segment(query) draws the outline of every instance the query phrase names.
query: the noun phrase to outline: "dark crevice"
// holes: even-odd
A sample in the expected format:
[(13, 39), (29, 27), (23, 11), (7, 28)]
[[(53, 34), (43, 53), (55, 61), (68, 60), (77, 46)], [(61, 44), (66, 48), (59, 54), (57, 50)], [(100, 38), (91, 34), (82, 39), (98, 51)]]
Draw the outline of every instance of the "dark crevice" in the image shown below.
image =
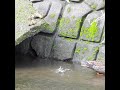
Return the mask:
[(50, 3), (49, 7), (46, 14), (42, 19), (44, 19), (48, 14), (51, 8), (52, 4)]
[(96, 11), (104, 10), (106, 8), (104, 7), (101, 8)]
[(50, 33), (40, 32), (36, 34), (35, 35), (35, 36), (38, 35), (50, 36), (52, 37), (53, 35), (53, 33)]
[(72, 55), (72, 59), (73, 59), (75, 52), (77, 43), (75, 43), (75, 44)]
[(103, 27), (102, 32), (100, 37), (100, 41), (98, 42), (101, 42), (104, 32), (104, 28), (106, 27)]
[(77, 3), (81, 3), (85, 0), (81, 0), (79, 1), (75, 2), (77, 1), (70, 1), (73, 2), (74, 4)]
[(94, 61), (95, 59), (96, 61), (99, 51), (99, 49), (96, 53)]
[(60, 37), (62, 37), (72, 39), (74, 40), (78, 38), (75, 38), (67, 36), (63, 36), (57, 35)]
[(31, 42), (33, 38), (32, 38), (29, 45), (30, 48), (28, 53), (26, 54), (32, 55), (30, 56), (37, 57), (38, 56), (35, 50), (32, 48), (31, 43)]
[(101, 41), (92, 41), (81, 39), (82, 41), (86, 41), (94, 43), (99, 43)]
[(68, 62), (72, 60), (72, 58), (66, 58), (68, 59), (64, 59), (63, 62)]
[(35, 3), (39, 2), (43, 2), (45, 0), (37, 1), (33, 1), (29, 0), (30, 2)]
[(53, 49), (55, 42), (55, 38), (57, 37), (54, 37), (53, 40), (53, 42), (50, 53), (49, 58), (52, 58), (53, 54), (52, 56)]

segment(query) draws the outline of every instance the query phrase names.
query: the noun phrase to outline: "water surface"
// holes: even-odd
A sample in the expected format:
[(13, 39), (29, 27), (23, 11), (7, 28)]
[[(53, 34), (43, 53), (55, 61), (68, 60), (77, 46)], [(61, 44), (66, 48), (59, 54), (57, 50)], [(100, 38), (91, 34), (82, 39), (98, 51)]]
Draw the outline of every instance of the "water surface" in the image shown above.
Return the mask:
[[(15, 77), (15, 90), (105, 90), (105, 77), (103, 76), (96, 76), (96, 75), (95, 71), (92, 70), (85, 67), (82, 67), (78, 64), (69, 63), (60, 61), (52, 60), (43, 59), (37, 58), (35, 59), (28, 56), (16, 56), (16, 60)], [(66, 72), (62, 74), (54, 72), (61, 66), (62, 68), (69, 69), (71, 70)]]

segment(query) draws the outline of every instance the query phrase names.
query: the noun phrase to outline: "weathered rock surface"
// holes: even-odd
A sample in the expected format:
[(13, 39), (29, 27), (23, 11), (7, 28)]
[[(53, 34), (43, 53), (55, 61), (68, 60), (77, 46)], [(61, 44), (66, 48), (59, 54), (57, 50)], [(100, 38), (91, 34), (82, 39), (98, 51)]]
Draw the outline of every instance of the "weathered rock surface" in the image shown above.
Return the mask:
[(100, 44), (97, 44), (84, 41), (81, 41), (77, 43), (74, 55), (73, 60), (73, 62), (81, 62), (83, 60), (87, 60), (85, 61), (90, 60), (95, 60), (97, 53), (99, 49), (98, 45)]
[(51, 55), (52, 55), (52, 58), (60, 60), (66, 60), (74, 58), (73, 57), (74, 50), (75, 46), (75, 42), (74, 42), (70, 40), (65, 39), (63, 38), (57, 37), (55, 40), (54, 44)]
[(105, 7), (105, 0), (85, 0), (83, 1), (87, 4), (93, 9), (97, 10), (102, 8)]
[(34, 36), (31, 42), (31, 45), (34, 50), (35, 50), (37, 55), (42, 58), (45, 58), (49, 57), (53, 43), (53, 37), (49, 36), (39, 35), (35, 35), (37, 36)]
[(41, 32), (49, 33), (53, 33), (55, 31), (58, 19), (62, 8), (62, 5), (60, 3), (52, 2), (52, 4), (47, 16), (43, 19), (50, 25), (51, 29), (47, 29), (47, 28)]
[(40, 29), (37, 29), (44, 23), (46, 23), (42, 20), (37, 21), (37, 24), (32, 26), (29, 26), (30, 21), (28, 19), (31, 15), (35, 13), (37, 11), (31, 6), (33, 5), (29, 2), (27, 1), (29, 0), (15, 0), (15, 45), (17, 45), (27, 38), (32, 36), (38, 33), (39, 31), (40, 33)]
[(68, 4), (65, 8), (64, 12), (63, 13), (62, 19), (60, 21), (59, 27), (58, 32), (59, 30), (59, 36), (68, 37), (73, 38), (77, 38), (79, 34), (80, 26), (81, 21), (83, 16), (89, 12), (91, 11), (91, 9), (88, 5), (83, 2), (84, 3), (76, 4)]
[(105, 45), (102, 45), (99, 50), (97, 57), (97, 61), (102, 61), (100, 60), (105, 61)]
[(101, 44), (105, 44), (105, 25), (104, 27), (103, 34), (101, 40)]
[(105, 19), (104, 11), (102, 10), (100, 11), (95, 11), (89, 14), (88, 15), (85, 20), (82, 26), (80, 34), (82, 40), (84, 40), (96, 42), (100, 42), (103, 30)]
[(47, 1), (42, 1), (44, 2), (33, 3), (33, 7), (34, 7), (36, 11), (39, 11), (37, 12), (41, 15), (41, 19), (42, 18), (46, 17), (48, 13), (51, 6), (51, 2)]

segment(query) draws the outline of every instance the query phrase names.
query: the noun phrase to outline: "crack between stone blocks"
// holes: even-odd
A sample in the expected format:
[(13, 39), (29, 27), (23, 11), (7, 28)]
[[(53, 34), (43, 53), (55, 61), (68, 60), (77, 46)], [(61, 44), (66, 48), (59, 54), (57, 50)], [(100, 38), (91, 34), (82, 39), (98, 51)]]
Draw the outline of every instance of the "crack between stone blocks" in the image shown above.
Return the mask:
[(95, 11), (105, 10), (104, 9), (106, 8), (104, 7), (101, 8)]
[(99, 44), (102, 40), (102, 36), (104, 40), (105, 37), (103, 37), (104, 31), (105, 26), (104, 28), (103, 26), (102, 32), (100, 37)]
[(32, 48), (31, 43), (33, 39), (33, 38), (35, 36), (31, 37), (30, 45), (29, 45), (31, 53), (32, 51), (33, 56), (37, 57), (38, 56), (35, 50)]
[(70, 1), (73, 2), (73, 4), (77, 3), (81, 3), (85, 1), (84, 0), (80, 0), (80, 1), (75, 2), (77, 1)]
[(98, 56), (99, 50), (98, 48), (98, 52), (97, 50), (94, 60), (96, 60)]
[(51, 8), (52, 4), (51, 1), (46, 14), (42, 19), (43, 19), (47, 16)]
[(77, 42), (75, 42), (75, 44), (74, 48), (72, 52), (73, 52), (72, 55), (72, 59), (73, 59), (75, 52), (77, 44)]

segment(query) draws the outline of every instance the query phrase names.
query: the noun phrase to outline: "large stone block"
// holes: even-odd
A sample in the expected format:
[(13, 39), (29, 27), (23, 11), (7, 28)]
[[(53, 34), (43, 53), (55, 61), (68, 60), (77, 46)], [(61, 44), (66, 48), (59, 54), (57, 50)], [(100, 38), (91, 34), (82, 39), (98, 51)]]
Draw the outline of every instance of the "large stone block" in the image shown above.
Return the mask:
[(55, 40), (51, 55), (52, 57), (52, 58), (60, 60), (68, 60), (73, 58), (73, 55), (75, 46), (75, 42), (70, 39), (68, 39), (57, 37)]
[(47, 29), (47, 28), (41, 32), (49, 33), (53, 33), (55, 31), (58, 20), (62, 7), (62, 5), (60, 3), (56, 2), (52, 2), (52, 4), (48, 14), (44, 19), (49, 25), (50, 25), (51, 29)]
[(87, 15), (86, 19), (85, 20), (81, 29), (80, 36), (82, 37), (79, 37), (83, 40), (91, 41), (96, 42), (100, 42), (102, 34), (105, 21), (105, 14), (103, 10), (99, 11), (95, 11)]
[(40, 2), (45, 0), (28, 0), (34, 3), (35, 2)]
[(99, 49), (98, 45), (100, 44), (98, 44), (85, 41), (81, 41), (77, 43), (74, 55), (73, 60), (73, 62), (81, 62), (83, 60), (87, 60), (85, 61), (90, 60), (95, 60), (97, 53)]
[(49, 36), (39, 35), (35, 35), (37, 36), (34, 36), (31, 42), (31, 45), (34, 50), (35, 50), (37, 55), (42, 58), (45, 58), (49, 57), (53, 43), (53, 37)]
[(88, 5), (83, 2), (84, 3), (80, 3), (72, 4), (74, 3), (68, 4), (65, 8), (65, 9), (63, 13), (63, 15), (60, 21), (59, 28), (58, 27), (59, 36), (68, 37), (73, 38), (77, 38), (79, 34), (80, 27), (81, 21), (83, 16), (87, 14), (87, 13), (91, 11), (91, 9)]
[(41, 19), (42, 18), (46, 17), (48, 13), (51, 6), (51, 2), (49, 1), (45, 1), (41, 2), (33, 3), (33, 6), (37, 12), (41, 15)]

